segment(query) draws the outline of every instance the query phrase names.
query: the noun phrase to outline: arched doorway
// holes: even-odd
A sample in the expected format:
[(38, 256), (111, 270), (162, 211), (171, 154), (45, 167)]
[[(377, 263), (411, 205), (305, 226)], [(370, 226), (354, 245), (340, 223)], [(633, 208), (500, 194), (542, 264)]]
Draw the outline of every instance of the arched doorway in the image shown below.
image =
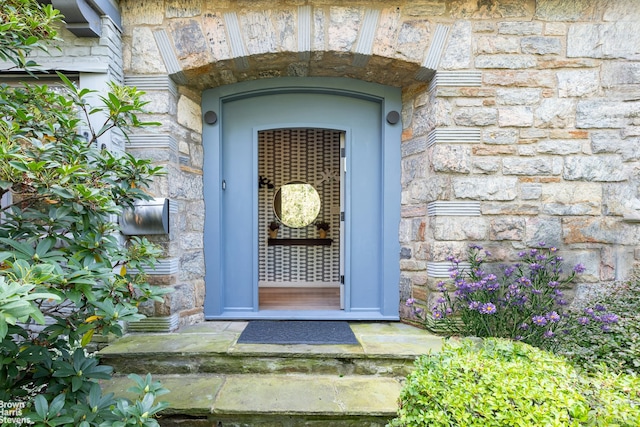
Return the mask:
[[(400, 141), (401, 127), (396, 120), (386, 120), (387, 114), (400, 111), (400, 90), (395, 88), (345, 79), (292, 78), (264, 80), (221, 87), (203, 92), (204, 131), (205, 235), (206, 287), (205, 318), (398, 319), (398, 313), (399, 253), (398, 232), (400, 197)], [(264, 201), (270, 197), (260, 186), (274, 179), (273, 190), (289, 181), (321, 181), (323, 173), (337, 178), (339, 195), (323, 193), (325, 213), (338, 228), (334, 233), (339, 257), (325, 256), (326, 248), (306, 234), (289, 230), (289, 247), (283, 248), (279, 241), (269, 243), (266, 225), (272, 219)], [(322, 308), (295, 306), (270, 308), (260, 302), (261, 285), (283, 286), (302, 288), (302, 292), (337, 286), (342, 292), (342, 305)], [(303, 139), (307, 145), (295, 158), (295, 168), (291, 168), (284, 159), (277, 159), (280, 168), (294, 170), (274, 178), (260, 176), (261, 145), (275, 133), (305, 135)], [(317, 169), (312, 163), (321, 157), (318, 153), (338, 152), (341, 157), (333, 160), (339, 171)], [(290, 271), (269, 282), (260, 264), (278, 262), (274, 270), (303, 269), (302, 274), (294, 274)], [(271, 142), (288, 154), (292, 149), (290, 137)], [(332, 265), (313, 265), (331, 260)], [(339, 273), (323, 274), (325, 268)]]

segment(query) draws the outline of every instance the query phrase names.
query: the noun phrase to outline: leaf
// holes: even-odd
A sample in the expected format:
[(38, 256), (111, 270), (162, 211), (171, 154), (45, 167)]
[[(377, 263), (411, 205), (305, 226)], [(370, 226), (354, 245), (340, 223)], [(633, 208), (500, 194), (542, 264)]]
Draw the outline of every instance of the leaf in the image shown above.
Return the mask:
[(87, 377), (94, 379), (104, 379), (108, 380), (112, 378), (111, 377), (113, 370), (112, 366), (102, 365), (98, 365), (87, 369)]
[(85, 355), (83, 350), (79, 348), (78, 348), (74, 351), (73, 356), (73, 368), (77, 371), (83, 369), (84, 365), (84, 362), (88, 359)]
[(72, 92), (77, 93), (77, 89), (74, 83), (71, 82), (64, 74), (60, 72), (56, 72), (56, 73), (60, 79), (64, 83), (66, 87), (72, 91)]
[(83, 378), (81, 377), (75, 376), (71, 378), (72, 388), (72, 392), (75, 392), (81, 388), (84, 382)]
[(61, 411), (63, 408), (65, 404), (66, 395), (65, 394), (61, 394), (57, 396), (56, 396), (52, 402), (51, 403), (49, 409), (49, 413), (51, 414), (58, 415)]
[(52, 293), (46, 292), (37, 292), (35, 293), (31, 293), (25, 296), (25, 299), (28, 300), (42, 299), (59, 301), (62, 299), (57, 295)]
[(90, 391), (89, 396), (89, 400), (90, 406), (97, 406), (97, 405), (99, 401), (102, 396), (102, 391), (100, 386), (98, 383), (94, 383), (91, 388)]
[(73, 423), (74, 421), (73, 417), (67, 416), (63, 416), (65, 417), (59, 417), (53, 420), (49, 421), (50, 425), (53, 426), (63, 425)]
[(108, 92), (108, 97), (110, 104), (110, 108), (113, 110), (117, 110), (121, 107), (121, 103), (120, 100), (114, 93), (110, 92), (109, 94)]
[(1, 242), (12, 247), (21, 253), (28, 256), (28, 257), (32, 257), (34, 253), (34, 251), (32, 247), (28, 245), (18, 242), (12, 239), (4, 238), (0, 238), (0, 242)]
[(97, 93), (97, 91), (95, 90), (90, 89), (86, 88), (82, 88), (78, 93), (79, 98), (83, 98), (87, 95), (91, 94), (92, 93)]
[(72, 205), (74, 210), (77, 213), (83, 213), (84, 211), (84, 207), (80, 204), (75, 202), (74, 201)]
[(89, 316), (85, 321), (85, 323), (90, 323), (94, 322), (94, 321), (102, 318), (104, 316), (95, 315), (91, 315), (93, 316)]
[(8, 326), (3, 315), (0, 315), (0, 339), (4, 339), (6, 336), (8, 332)]
[(39, 256), (41, 258), (49, 251), (55, 242), (55, 239), (49, 238), (45, 239), (40, 240), (40, 241), (36, 247), (35, 251)]
[(34, 305), (36, 304), (32, 304), (32, 308), (33, 308), (32, 312), (30, 314), (31, 318), (36, 321), (37, 324), (44, 325), (46, 322), (44, 316), (40, 310)]
[(39, 38), (37, 36), (33, 35), (24, 40), (24, 45), (29, 46), (34, 44), (39, 41)]
[(34, 400), (35, 409), (37, 414), (42, 418), (44, 419), (47, 417), (48, 411), (48, 403), (43, 395), (37, 395)]
[(55, 214), (55, 218), (59, 219), (63, 218), (69, 215), (72, 211), (72, 210), (69, 206), (65, 205), (62, 206), (56, 209)]
[(14, 255), (10, 252), (0, 252), (0, 263), (6, 260), (7, 259), (11, 258)]
[(94, 334), (95, 330), (96, 329), (91, 329), (85, 333), (82, 338), (81, 342), (81, 346), (83, 347), (87, 346), (90, 342)]
[[(21, 162), (14, 161), (10, 161), (9, 164), (20, 171), (25, 173), (29, 172), (29, 168), (28, 167), (25, 163)], [(26, 116), (25, 119), (26, 121)]]

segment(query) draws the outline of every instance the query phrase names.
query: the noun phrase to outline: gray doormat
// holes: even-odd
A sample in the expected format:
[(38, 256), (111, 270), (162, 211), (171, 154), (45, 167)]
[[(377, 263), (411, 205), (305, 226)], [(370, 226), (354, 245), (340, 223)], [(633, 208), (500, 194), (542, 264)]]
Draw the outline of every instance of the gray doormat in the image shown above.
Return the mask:
[(250, 321), (238, 339), (238, 343), (283, 344), (359, 344), (347, 321), (280, 321), (257, 320)]

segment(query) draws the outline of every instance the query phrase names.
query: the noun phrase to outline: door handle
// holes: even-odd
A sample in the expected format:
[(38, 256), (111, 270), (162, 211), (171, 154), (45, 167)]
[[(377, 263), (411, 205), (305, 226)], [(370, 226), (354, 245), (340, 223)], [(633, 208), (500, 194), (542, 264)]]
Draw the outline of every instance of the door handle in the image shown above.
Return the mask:
[(226, 180), (222, 180), (221, 187), (224, 192), (226, 189)]

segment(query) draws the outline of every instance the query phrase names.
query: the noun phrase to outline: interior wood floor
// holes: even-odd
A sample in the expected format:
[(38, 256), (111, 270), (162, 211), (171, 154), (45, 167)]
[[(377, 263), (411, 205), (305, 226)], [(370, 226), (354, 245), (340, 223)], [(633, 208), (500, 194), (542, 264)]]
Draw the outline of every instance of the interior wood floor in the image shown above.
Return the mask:
[(259, 290), (259, 309), (278, 310), (340, 310), (340, 290), (336, 287), (329, 288), (315, 287), (261, 287)]

